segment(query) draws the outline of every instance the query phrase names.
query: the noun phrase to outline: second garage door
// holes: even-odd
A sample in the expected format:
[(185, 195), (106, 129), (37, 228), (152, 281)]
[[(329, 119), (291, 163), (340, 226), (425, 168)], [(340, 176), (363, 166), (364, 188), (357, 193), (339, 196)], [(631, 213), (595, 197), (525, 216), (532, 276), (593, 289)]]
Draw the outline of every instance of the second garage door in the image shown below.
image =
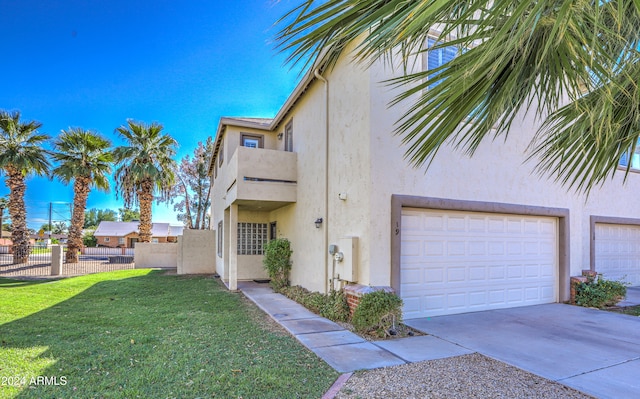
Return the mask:
[(640, 226), (615, 224), (595, 223), (595, 270), (609, 280), (622, 280), (634, 286), (640, 285)]
[(484, 213), (403, 208), (402, 215), (401, 266), (401, 296), (405, 302), (404, 315), (405, 319), (556, 302), (558, 295), (558, 249), (557, 218)]

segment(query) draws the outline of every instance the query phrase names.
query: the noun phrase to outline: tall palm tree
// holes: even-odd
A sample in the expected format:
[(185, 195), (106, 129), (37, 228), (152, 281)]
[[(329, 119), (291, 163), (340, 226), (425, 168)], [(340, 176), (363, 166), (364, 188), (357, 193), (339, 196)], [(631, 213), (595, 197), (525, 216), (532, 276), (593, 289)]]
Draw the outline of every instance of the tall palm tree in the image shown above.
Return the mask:
[(20, 121), (20, 111), (8, 112), (0, 109), (0, 167), (6, 175), (5, 182), (10, 191), (9, 198), (9, 211), (12, 221), (12, 235), (14, 263), (27, 263), (29, 254), (29, 235), (26, 223), (26, 209), (24, 199), (26, 188), (25, 178), (31, 175), (46, 175), (49, 171), (48, 151), (44, 150), (41, 146), (50, 138), (46, 135), (37, 132), (42, 125), (38, 122), (33, 121), (25, 122)]
[[(330, 69), (347, 48), (355, 48), (352, 53), (359, 60), (366, 63), (379, 59), (404, 64), (399, 77), (389, 83), (397, 85), (402, 91), (393, 104), (404, 103), (407, 110), (396, 126), (408, 148), (406, 154), (416, 166), (430, 163), (441, 144), (451, 144), (471, 155), (486, 137), (505, 136), (519, 111), (533, 111), (542, 123), (532, 147), (540, 172), (553, 175), (564, 184), (586, 192), (615, 174), (621, 156), (636, 147), (640, 133), (640, 52), (640, 1), (541, 0), (537, 1), (487, 0), (462, 1), (348, 0), (302, 1), (301, 5), (283, 17), (277, 39), (281, 49), (288, 52), (290, 62), (303, 62), (311, 68)], [(436, 28), (440, 32), (433, 50), (453, 45), (463, 49), (457, 57), (437, 69), (411, 71), (424, 52), (427, 39)]]
[(139, 238), (140, 242), (151, 242), (152, 212), (152, 204), (154, 197), (154, 192), (162, 201), (167, 199), (175, 182), (175, 175), (176, 163), (172, 158), (176, 152), (177, 142), (170, 136), (162, 133), (163, 126), (157, 123), (148, 124), (128, 120), (127, 124), (117, 128), (116, 132), (128, 142), (128, 146), (117, 147), (114, 151), (117, 168), (115, 173), (116, 191), (123, 197), (126, 209), (135, 204), (139, 204), (140, 210)]
[(109, 181), (107, 176), (111, 173), (111, 167), (113, 160), (113, 154), (110, 150), (111, 142), (95, 132), (78, 128), (69, 128), (67, 131), (63, 130), (54, 143), (53, 159), (59, 164), (53, 169), (53, 175), (58, 177), (63, 182), (68, 184), (73, 180), (74, 196), (74, 203), (68, 239), (68, 249), (66, 256), (66, 263), (76, 263), (78, 259), (78, 252), (82, 247), (83, 242), (82, 237), (87, 199), (92, 188), (108, 191), (109, 187)]

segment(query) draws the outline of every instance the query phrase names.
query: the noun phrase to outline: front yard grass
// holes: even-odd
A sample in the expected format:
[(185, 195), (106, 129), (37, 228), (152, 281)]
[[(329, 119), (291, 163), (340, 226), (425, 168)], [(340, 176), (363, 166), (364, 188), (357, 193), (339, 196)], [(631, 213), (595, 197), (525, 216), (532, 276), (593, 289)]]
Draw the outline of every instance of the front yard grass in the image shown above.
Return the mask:
[(218, 281), (207, 277), (167, 276), (158, 271), (127, 270), (45, 282), (22, 282), (0, 278), (0, 398), (38, 398), (42, 397), (87, 398), (205, 398), (318, 398), (329, 388), (339, 374), (296, 341), (240, 294), (227, 292)]

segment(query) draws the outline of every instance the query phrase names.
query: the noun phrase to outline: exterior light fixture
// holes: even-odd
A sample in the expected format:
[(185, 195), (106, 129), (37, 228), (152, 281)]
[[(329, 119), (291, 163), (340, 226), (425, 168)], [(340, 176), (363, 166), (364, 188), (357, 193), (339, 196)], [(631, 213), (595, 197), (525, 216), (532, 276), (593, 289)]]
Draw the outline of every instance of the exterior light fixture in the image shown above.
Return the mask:
[(277, 136), (278, 140), (282, 140), (283, 138), (283, 133), (281, 132), (277, 134)]
[(315, 220), (315, 224), (316, 228), (320, 228), (323, 222), (323, 219), (322, 218), (318, 218)]

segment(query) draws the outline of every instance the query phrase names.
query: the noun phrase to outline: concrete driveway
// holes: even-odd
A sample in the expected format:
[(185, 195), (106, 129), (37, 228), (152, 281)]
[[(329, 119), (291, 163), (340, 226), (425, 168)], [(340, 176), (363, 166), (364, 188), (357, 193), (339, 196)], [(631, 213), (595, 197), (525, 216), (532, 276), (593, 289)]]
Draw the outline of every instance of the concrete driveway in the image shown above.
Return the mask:
[[(429, 318), (406, 320), (405, 324), (431, 335), (566, 385), (600, 398), (640, 398), (640, 318), (563, 304), (542, 305)], [(632, 293), (640, 295), (640, 289), (635, 288)]]

